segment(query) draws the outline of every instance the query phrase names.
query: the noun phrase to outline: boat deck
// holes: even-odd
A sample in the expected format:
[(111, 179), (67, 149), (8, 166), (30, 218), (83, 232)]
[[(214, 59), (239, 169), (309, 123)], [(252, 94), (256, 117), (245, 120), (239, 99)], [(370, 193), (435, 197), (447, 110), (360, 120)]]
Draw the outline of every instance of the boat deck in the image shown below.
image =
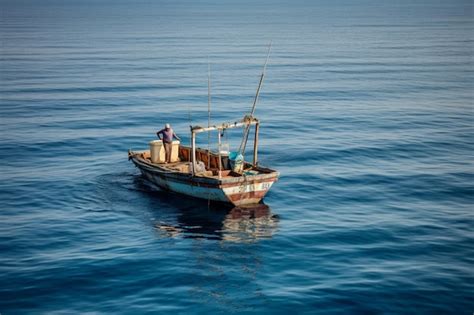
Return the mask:
[[(192, 163), (188, 160), (189, 156), (186, 151), (190, 149), (186, 147), (180, 146), (179, 161), (168, 163), (153, 163), (151, 160), (150, 152), (149, 150), (138, 152), (134, 152), (134, 154), (139, 156), (139, 158), (147, 164), (165, 170), (186, 174), (192, 173)], [(219, 179), (218, 156), (214, 153), (208, 154), (207, 150), (199, 149), (198, 160), (201, 166), (201, 171), (196, 172), (195, 176), (200, 177), (214, 178)], [(244, 169), (242, 174), (234, 172), (229, 168), (228, 163), (221, 163), (220, 178), (231, 178), (264, 174), (268, 174), (274, 172), (273, 170), (258, 166), (254, 166), (250, 163), (244, 161)], [(210, 162), (208, 161), (208, 157), (210, 157)]]

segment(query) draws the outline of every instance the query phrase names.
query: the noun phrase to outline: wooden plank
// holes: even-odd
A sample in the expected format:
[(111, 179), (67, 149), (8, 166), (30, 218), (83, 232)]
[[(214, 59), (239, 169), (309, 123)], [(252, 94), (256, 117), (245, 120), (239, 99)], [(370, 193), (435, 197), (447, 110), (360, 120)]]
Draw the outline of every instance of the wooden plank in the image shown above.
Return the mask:
[(258, 144), (259, 128), (259, 124), (258, 122), (255, 126), (255, 131), (254, 146), (253, 163), (254, 167), (256, 167), (258, 162)]
[(192, 156), (192, 172), (193, 176), (195, 175), (196, 165), (196, 145), (195, 140), (196, 136), (195, 133), (192, 132), (191, 134), (192, 142), (191, 146)]
[(221, 148), (221, 129), (218, 129), (218, 178), (221, 179), (222, 177), (221, 173), (222, 171), (222, 165)]

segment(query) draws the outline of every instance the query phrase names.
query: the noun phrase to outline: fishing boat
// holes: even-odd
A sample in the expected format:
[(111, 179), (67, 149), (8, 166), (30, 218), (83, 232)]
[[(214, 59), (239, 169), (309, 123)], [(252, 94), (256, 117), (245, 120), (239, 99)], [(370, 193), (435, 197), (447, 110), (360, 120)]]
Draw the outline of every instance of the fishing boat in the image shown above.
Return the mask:
[[(273, 169), (258, 165), (258, 142), (260, 121), (254, 115), (258, 98), (263, 81), (271, 47), (270, 43), (266, 59), (250, 114), (246, 115), (239, 121), (211, 126), (210, 109), (211, 98), (210, 89), (210, 65), (208, 79), (208, 127), (191, 126), (191, 146), (185, 146), (178, 143), (173, 146), (171, 163), (165, 163), (164, 159), (159, 157), (165, 152), (159, 140), (152, 143), (150, 149), (136, 152), (129, 150), (129, 159), (138, 167), (145, 178), (157, 186), (163, 189), (211, 201), (230, 203), (236, 206), (256, 204), (262, 200), (273, 184), (278, 180), (279, 172)], [(227, 129), (244, 128), (243, 138), (238, 151), (232, 152), (222, 149), (221, 136)], [(210, 133), (217, 130), (218, 138), (218, 148), (216, 153), (209, 148), (203, 149), (196, 147), (196, 135), (206, 132)], [(250, 130), (254, 125), (253, 162), (244, 161), (245, 152)]]
[[(130, 150), (128, 154), (130, 160), (136, 165), (147, 180), (163, 189), (207, 200), (229, 203), (237, 206), (260, 203), (273, 184), (278, 180), (279, 172), (273, 169), (258, 165), (258, 154), (259, 120), (253, 117), (246, 117), (240, 121), (207, 127), (191, 126), (191, 146), (178, 145), (174, 147), (178, 150), (176, 161), (166, 164), (164, 160), (158, 161), (152, 158), (153, 150), (134, 151)], [(239, 154), (234, 158), (227, 152), (220, 150), (214, 152), (209, 149), (196, 148), (196, 136), (202, 132), (217, 131), (219, 147), (221, 143), (221, 134), (227, 129), (243, 127), (246, 129), (255, 125), (253, 159), (252, 163), (239, 159)]]

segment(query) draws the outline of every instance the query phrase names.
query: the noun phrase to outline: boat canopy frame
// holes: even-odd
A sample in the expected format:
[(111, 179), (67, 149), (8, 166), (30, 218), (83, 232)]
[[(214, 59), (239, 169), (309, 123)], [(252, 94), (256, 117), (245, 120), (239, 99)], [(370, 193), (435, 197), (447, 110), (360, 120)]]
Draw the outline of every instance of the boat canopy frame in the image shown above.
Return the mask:
[(197, 165), (196, 156), (196, 135), (203, 132), (218, 131), (218, 162), (219, 166), (218, 175), (219, 179), (221, 179), (222, 166), (221, 147), (221, 132), (227, 129), (237, 128), (245, 126), (245, 127), (250, 128), (250, 126), (255, 125), (253, 159), (253, 166), (257, 168), (258, 160), (258, 146), (259, 132), (260, 122), (257, 118), (250, 116), (245, 116), (241, 121), (237, 121), (232, 123), (225, 123), (217, 125), (207, 127), (195, 126), (190, 126), (191, 134), (191, 143), (192, 175), (195, 176), (196, 172)]

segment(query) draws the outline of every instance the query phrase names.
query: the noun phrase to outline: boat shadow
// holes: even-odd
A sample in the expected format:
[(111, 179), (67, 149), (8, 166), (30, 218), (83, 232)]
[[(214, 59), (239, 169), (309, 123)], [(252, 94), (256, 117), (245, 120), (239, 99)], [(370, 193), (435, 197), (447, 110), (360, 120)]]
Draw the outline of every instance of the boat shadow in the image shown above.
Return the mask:
[[(153, 222), (154, 227), (160, 237), (175, 237), (199, 239), (219, 240), (233, 242), (254, 242), (263, 239), (270, 239), (276, 231), (278, 226), (279, 219), (278, 215), (272, 213), (271, 208), (267, 205), (263, 203), (243, 206), (233, 206), (229, 204), (214, 202), (190, 197), (158, 189), (151, 185), (140, 176), (134, 177), (134, 183), (137, 189), (145, 193), (150, 197), (152, 203), (155, 198), (159, 200), (158, 204), (164, 204), (170, 207), (176, 215), (172, 220), (168, 218), (166, 221), (160, 220)], [(153, 209), (154, 212), (159, 210)]]

